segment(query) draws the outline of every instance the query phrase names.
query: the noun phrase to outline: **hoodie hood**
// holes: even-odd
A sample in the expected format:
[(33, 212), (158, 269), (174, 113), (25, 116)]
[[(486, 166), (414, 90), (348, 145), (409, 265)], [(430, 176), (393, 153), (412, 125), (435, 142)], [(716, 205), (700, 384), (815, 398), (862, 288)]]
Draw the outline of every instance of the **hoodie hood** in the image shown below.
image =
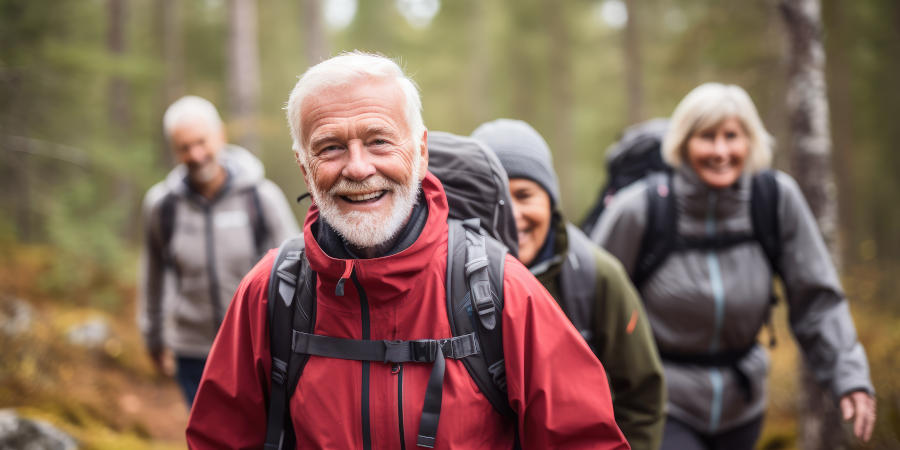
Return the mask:
[[(228, 185), (231, 190), (239, 191), (254, 185), (263, 180), (265, 175), (265, 170), (261, 161), (246, 149), (237, 145), (227, 144), (219, 154), (219, 161), (228, 172), (229, 176)], [(182, 163), (171, 170), (164, 181), (166, 188), (173, 193), (184, 196), (189, 189), (185, 181), (188, 175), (188, 167)]]

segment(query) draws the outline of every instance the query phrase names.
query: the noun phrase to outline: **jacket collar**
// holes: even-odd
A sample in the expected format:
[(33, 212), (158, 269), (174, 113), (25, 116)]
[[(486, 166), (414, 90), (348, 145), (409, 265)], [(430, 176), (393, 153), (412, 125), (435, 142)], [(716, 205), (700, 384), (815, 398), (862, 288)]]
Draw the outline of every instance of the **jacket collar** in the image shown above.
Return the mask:
[(318, 210), (314, 202), (307, 215), (304, 225), (304, 236), (307, 256), (311, 268), (317, 272), (320, 278), (321, 287), (320, 294), (333, 295), (338, 280), (352, 272), (365, 288), (370, 302), (378, 302), (389, 301), (409, 291), (417, 283), (417, 278), (430, 263), (440, 247), (446, 248), (447, 232), (448, 205), (443, 187), (435, 176), (428, 172), (422, 183), (422, 198), (428, 211), (424, 227), (416, 240), (406, 249), (394, 254), (370, 259), (350, 259), (346, 253), (335, 252), (346, 258), (330, 256), (317, 241), (314, 226), (320, 219)]
[(548, 279), (555, 277), (559, 274), (563, 263), (569, 252), (568, 243), (569, 239), (566, 227), (567, 222), (558, 210), (554, 210), (551, 221), (552, 228), (548, 234), (547, 239), (553, 242), (545, 242), (542, 251), (548, 244), (552, 245), (552, 256), (532, 265), (529, 269), (533, 275), (543, 282)]
[(731, 216), (738, 212), (750, 198), (752, 177), (748, 172), (744, 172), (732, 186), (724, 189), (713, 189), (704, 183), (690, 166), (685, 163), (679, 168), (675, 170), (672, 182), (679, 213), (686, 214), (691, 217), (701, 219), (708, 216), (710, 205), (713, 204), (716, 218), (722, 218)]

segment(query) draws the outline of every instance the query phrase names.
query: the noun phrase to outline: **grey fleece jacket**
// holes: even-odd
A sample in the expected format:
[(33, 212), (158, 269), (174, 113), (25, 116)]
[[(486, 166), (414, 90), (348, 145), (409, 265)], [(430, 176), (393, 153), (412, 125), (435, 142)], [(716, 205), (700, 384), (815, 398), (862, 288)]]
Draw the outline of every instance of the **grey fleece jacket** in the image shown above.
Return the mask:
[[(703, 354), (738, 350), (754, 343), (767, 314), (773, 275), (762, 249), (755, 241), (718, 251), (692, 250), (674, 253), (649, 277), (640, 290), (659, 349), (664, 353)], [(790, 309), (790, 324), (804, 356), (818, 381), (831, 390), (836, 398), (856, 390), (874, 393), (865, 351), (857, 340), (856, 331), (843, 290), (814, 218), (796, 182), (786, 174), (778, 172), (776, 178), (779, 187), (778, 212), (782, 249), (779, 263)], [(717, 434), (750, 422), (763, 414), (766, 403), (766, 380), (769, 367), (768, 355), (762, 346), (757, 344), (737, 365), (750, 380), (751, 398), (746, 400), (734, 371), (664, 362), (665, 375), (668, 387), (668, 414), (703, 433)], [(718, 191), (709, 189), (690, 168), (684, 167), (674, 172), (673, 187), (677, 207), (679, 235), (688, 237), (728, 233), (743, 234), (752, 231), (750, 211), (751, 177), (745, 174), (734, 187)], [(647, 184), (640, 181), (618, 193), (600, 219), (590, 238), (619, 258), (632, 274), (647, 221)]]
[[(230, 145), (220, 153), (220, 161), (228, 172), (228, 180), (212, 202), (192, 190), (186, 182), (187, 168), (182, 164), (172, 170), (165, 180), (152, 187), (145, 196), (143, 206), (144, 235), (139, 276), (137, 319), (149, 350), (168, 348), (180, 356), (205, 358), (208, 354), (225, 313), (242, 278), (260, 258), (254, 238), (255, 202), (251, 193), (255, 187), (266, 231), (262, 249), (276, 248), (283, 240), (300, 233), (296, 220), (282, 191), (274, 183), (264, 178), (263, 164), (245, 149)], [(160, 211), (165, 197), (174, 196), (174, 223), (168, 246), (163, 245)]]

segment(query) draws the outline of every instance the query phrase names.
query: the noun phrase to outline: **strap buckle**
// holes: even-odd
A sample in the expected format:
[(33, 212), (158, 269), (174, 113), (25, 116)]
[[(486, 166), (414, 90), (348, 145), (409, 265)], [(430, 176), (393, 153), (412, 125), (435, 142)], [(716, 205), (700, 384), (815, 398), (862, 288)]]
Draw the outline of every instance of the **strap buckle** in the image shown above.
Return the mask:
[(410, 347), (410, 352), (411, 360), (417, 362), (434, 362), (437, 357), (437, 352), (441, 350), (438, 341), (434, 340), (417, 340), (415, 341), (409, 341)]

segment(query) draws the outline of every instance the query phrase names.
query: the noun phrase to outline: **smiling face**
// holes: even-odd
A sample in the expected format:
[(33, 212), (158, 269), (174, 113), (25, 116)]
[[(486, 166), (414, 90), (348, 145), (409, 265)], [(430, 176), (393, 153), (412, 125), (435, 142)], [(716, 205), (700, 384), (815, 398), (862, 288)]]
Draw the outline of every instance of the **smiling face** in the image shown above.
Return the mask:
[(416, 201), (419, 185), (427, 171), (427, 131), (421, 138), (421, 142), (417, 147), (406, 120), (404, 96), (399, 86), (383, 83), (366, 83), (339, 89), (330, 89), (305, 99), (301, 109), (304, 158), (299, 159), (304, 178), (322, 216), (345, 240), (363, 249), (378, 246), (394, 237), (406, 222)]
[(509, 181), (513, 209), (518, 232), (519, 252), (519, 258), (522, 263), (527, 266), (533, 262), (544, 243), (548, 234), (552, 216), (550, 196), (543, 189), (540, 185), (528, 179), (516, 178)]
[(224, 146), (225, 142), (224, 129), (212, 127), (207, 121), (200, 117), (196, 117), (182, 122), (173, 128), (170, 135), (171, 146), (178, 162), (183, 163), (188, 167), (190, 181), (194, 184), (201, 186), (211, 182), (218, 174), (221, 168), (218, 159), (218, 154)]
[(714, 189), (724, 189), (734, 184), (743, 172), (750, 148), (750, 142), (746, 131), (738, 119), (731, 117), (712, 127), (694, 132), (688, 140), (686, 147), (686, 158), (701, 180), (710, 187)]

